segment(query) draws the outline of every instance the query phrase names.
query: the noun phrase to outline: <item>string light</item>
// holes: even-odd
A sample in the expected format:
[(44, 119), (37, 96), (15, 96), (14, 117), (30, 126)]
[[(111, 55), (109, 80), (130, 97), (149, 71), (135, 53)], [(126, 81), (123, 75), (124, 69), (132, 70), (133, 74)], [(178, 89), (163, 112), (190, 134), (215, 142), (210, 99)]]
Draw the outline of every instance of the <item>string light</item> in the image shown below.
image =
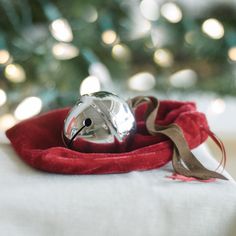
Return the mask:
[(62, 18), (59, 19), (55, 20), (54, 20), (51, 24), (49, 28), (52, 35), (56, 40), (64, 42), (71, 42), (73, 39), (73, 34), (70, 26), (67, 20)]
[(42, 108), (42, 102), (40, 98), (36, 97), (27, 97), (17, 106), (14, 113), (15, 117), (19, 120), (23, 120), (34, 116), (40, 113), (40, 112)]
[(6, 94), (4, 90), (0, 89), (0, 106), (4, 105), (7, 99), (7, 98)]
[(180, 88), (189, 88), (195, 85), (197, 81), (197, 76), (196, 72), (190, 69), (183, 69), (185, 70), (181, 70), (171, 75), (169, 79), (171, 84), (175, 87)]
[(158, 20), (159, 16), (159, 7), (156, 1), (152, 0), (142, 0), (140, 4), (140, 10), (142, 14), (147, 20), (154, 21)]
[(106, 44), (110, 45), (115, 43), (117, 39), (117, 35), (115, 31), (111, 30), (107, 30), (103, 32), (101, 37), (103, 42)]
[(161, 8), (161, 12), (162, 16), (168, 20), (169, 22), (173, 23), (177, 23), (181, 21), (182, 19), (182, 12), (180, 8), (174, 3), (168, 2), (170, 3), (165, 3)]
[(131, 53), (129, 49), (126, 45), (122, 44), (117, 44), (113, 46), (112, 51), (112, 56), (117, 60), (122, 61), (120, 60), (124, 60), (126, 61), (130, 59), (131, 55)]
[(101, 87), (100, 82), (98, 78), (94, 76), (89, 76), (85, 78), (82, 82), (80, 86), (80, 93), (81, 95), (97, 92), (101, 90)]
[(235, 62), (236, 60), (236, 47), (233, 47), (229, 49), (228, 52), (228, 56), (230, 59), (231, 60)]
[(12, 114), (8, 113), (6, 114), (5, 114), (1, 116), (0, 117), (0, 130), (5, 131), (10, 128), (14, 126), (16, 124), (16, 120)]
[(26, 78), (26, 75), (24, 69), (21, 65), (17, 64), (8, 64), (5, 69), (5, 77), (10, 81), (16, 83), (24, 82)]
[(66, 60), (71, 59), (79, 55), (79, 49), (73, 45), (68, 43), (60, 43), (62, 42), (54, 44), (52, 48), (52, 52), (56, 59), (62, 60)]
[(129, 87), (134, 90), (141, 91), (146, 91), (150, 90), (155, 87), (156, 82), (155, 78), (151, 73), (147, 72), (141, 72), (134, 75), (129, 79), (128, 84)]
[(224, 112), (225, 110), (226, 105), (225, 104), (224, 100), (223, 100), (219, 98), (211, 102), (210, 108), (213, 113), (220, 114)]
[(210, 18), (203, 22), (202, 27), (202, 31), (207, 35), (213, 39), (219, 39), (223, 37), (224, 35), (224, 28), (221, 22), (216, 19), (212, 18)]
[(10, 55), (8, 51), (3, 49), (1, 50), (0, 51), (0, 64), (6, 64), (10, 59)]
[(170, 67), (173, 63), (173, 56), (171, 52), (169, 50), (165, 49), (157, 49), (154, 54), (153, 59), (154, 60), (156, 64), (160, 65), (162, 67)]

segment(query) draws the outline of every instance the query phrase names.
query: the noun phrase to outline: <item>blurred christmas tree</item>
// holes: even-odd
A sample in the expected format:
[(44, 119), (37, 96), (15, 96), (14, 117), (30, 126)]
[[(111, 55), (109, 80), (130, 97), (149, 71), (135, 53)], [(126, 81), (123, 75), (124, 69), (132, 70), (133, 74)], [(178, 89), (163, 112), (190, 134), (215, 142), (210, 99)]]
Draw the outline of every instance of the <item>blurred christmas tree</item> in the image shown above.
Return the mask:
[(5, 126), (9, 126), (17, 120), (21, 120), (48, 109), (73, 104), (80, 93), (86, 93), (96, 91), (101, 89), (115, 92), (126, 91), (136, 91), (145, 92), (158, 90), (167, 93), (177, 90), (188, 92), (197, 91), (212, 91), (223, 95), (227, 94), (236, 95), (235, 67), (236, 55), (236, 11), (234, 3), (227, 3), (201, 4), (207, 1), (196, 1), (195, 5), (189, 5), (188, 1), (178, 1), (172, 2), (153, 0), (133, 0), (129, 1), (113, 0), (104, 1), (100, 0), (91, 0), (85, 1), (77, 0), (0, 0), (0, 108), (0, 120)]

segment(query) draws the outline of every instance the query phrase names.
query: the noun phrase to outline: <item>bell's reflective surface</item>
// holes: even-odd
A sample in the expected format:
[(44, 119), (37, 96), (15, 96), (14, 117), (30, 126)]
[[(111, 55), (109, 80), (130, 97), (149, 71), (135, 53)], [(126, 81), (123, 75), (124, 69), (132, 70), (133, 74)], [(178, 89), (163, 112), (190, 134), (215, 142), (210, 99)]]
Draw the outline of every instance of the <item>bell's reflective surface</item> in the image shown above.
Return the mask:
[(90, 142), (100, 144), (119, 142), (120, 143), (124, 142), (134, 133), (136, 128), (136, 124), (134, 116), (128, 104), (124, 100), (113, 94), (108, 92), (101, 92), (103, 91), (90, 94), (81, 96), (81, 97), (73, 108), (72, 108), (64, 122), (63, 136), (65, 144), (70, 148), (76, 149), (76, 145), (73, 145), (80, 140), (84, 140)]

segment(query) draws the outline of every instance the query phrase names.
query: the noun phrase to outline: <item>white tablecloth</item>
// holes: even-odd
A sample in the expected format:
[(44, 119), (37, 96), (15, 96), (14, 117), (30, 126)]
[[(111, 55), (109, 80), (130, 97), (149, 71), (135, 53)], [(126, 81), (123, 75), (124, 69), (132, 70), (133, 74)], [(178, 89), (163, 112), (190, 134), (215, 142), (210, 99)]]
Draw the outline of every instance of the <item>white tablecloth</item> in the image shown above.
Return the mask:
[[(160, 169), (142, 172), (133, 172), (125, 174), (77, 176), (51, 174), (38, 171), (28, 166), (19, 159), (9, 144), (0, 144), (0, 235), (9, 236), (58, 236), (62, 235), (69, 236), (88, 236), (92, 235), (101, 236), (158, 236), (162, 235), (201, 236), (236, 236), (236, 185), (233, 180), (229, 181), (218, 180), (212, 183), (190, 182), (183, 182), (165, 177), (172, 174), (171, 163)], [(214, 168), (217, 164), (212, 158), (203, 144), (193, 152), (209, 167)], [(228, 173), (223, 174), (229, 177)]]

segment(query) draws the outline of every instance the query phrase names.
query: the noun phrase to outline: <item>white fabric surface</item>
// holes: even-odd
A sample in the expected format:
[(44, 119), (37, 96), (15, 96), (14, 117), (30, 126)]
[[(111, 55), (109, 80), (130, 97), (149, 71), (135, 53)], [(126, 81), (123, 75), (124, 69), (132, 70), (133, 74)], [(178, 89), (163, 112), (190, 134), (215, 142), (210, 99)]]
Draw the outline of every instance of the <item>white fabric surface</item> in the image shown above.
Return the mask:
[[(229, 181), (218, 180), (212, 183), (188, 182), (188, 183), (170, 179), (166, 177), (172, 174), (171, 163), (160, 169), (141, 172), (133, 172), (126, 174), (75, 176), (52, 174), (41, 172), (31, 168), (21, 161), (14, 152), (9, 144), (0, 144), (0, 235), (9, 236), (63, 236), (88, 236), (92, 235), (101, 236), (163, 236), (186, 236), (223, 236), (236, 235), (236, 186), (233, 180)], [(203, 144), (193, 152), (209, 167), (214, 168), (217, 164), (212, 158)]]

